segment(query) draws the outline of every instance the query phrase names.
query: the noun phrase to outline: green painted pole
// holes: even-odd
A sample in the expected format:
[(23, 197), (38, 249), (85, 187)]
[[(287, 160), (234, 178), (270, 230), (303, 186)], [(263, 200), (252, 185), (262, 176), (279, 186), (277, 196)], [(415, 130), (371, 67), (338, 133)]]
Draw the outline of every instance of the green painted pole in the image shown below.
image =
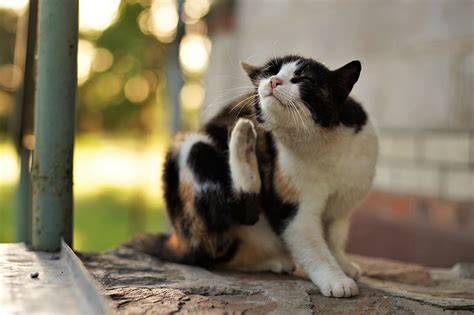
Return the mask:
[(38, 49), (35, 124), (35, 146), (32, 171), (33, 199), (33, 246), (36, 250), (55, 251), (60, 249), (62, 237), (71, 247), (72, 241), (73, 197), (72, 190), (72, 182), (77, 74), (78, 11), (78, 0), (40, 0), (38, 16)]
[(32, 201), (31, 194), (32, 192), (29, 168), (29, 164), (31, 153), (31, 151), (22, 146), (19, 153), (20, 161), (20, 176), (16, 196), (16, 226), (15, 233), (17, 242), (23, 242), (27, 244), (31, 244), (32, 226), (32, 216), (31, 205)]
[(16, 195), (16, 235), (16, 241), (31, 244), (32, 240), (32, 192), (30, 170), (31, 147), (24, 143), (25, 136), (33, 133), (33, 122), (34, 102), (35, 80), (34, 76), (37, 26), (37, 16), (38, 0), (29, 0), (28, 14), (22, 17), (17, 30), (17, 41), (15, 49), (15, 64), (24, 69), (23, 85), (17, 94), (17, 101), (11, 122), (10, 128), (17, 150), (20, 162), (20, 175)]

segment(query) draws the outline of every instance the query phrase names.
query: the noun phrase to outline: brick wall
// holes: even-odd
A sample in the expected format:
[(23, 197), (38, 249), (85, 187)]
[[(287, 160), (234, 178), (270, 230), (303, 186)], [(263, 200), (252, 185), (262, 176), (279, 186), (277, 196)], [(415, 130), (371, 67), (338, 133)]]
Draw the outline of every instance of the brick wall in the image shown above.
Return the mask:
[(435, 198), (383, 192), (374, 190), (358, 208), (353, 215), (348, 247), (349, 252), (365, 255), (389, 258), (413, 262), (435, 267), (449, 267), (460, 261), (469, 262), (474, 262), (474, 202), (451, 201)]
[(474, 133), (470, 131), (447, 131), (440, 129), (435, 131), (425, 130), (408, 131), (401, 129), (379, 129), (380, 143), (380, 159), (378, 164), (377, 173), (374, 185), (378, 189), (392, 192), (462, 201), (474, 201)]

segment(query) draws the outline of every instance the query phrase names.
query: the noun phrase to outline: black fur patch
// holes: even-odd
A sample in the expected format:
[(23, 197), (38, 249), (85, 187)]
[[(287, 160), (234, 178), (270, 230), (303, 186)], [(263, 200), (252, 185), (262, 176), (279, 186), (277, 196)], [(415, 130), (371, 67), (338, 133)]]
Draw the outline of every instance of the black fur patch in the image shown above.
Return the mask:
[(206, 126), (205, 125), (204, 131), (213, 141), (221, 152), (226, 152), (228, 149), (228, 138), (229, 138), (228, 134), (229, 134), (227, 126), (218, 125), (214, 124), (210, 124)]
[[(262, 187), (267, 187), (262, 190), (263, 208), (267, 218), (274, 231), (278, 234), (281, 234), (287, 226), (288, 222), (297, 212), (298, 208), (298, 204), (283, 202), (276, 191), (274, 183), (275, 164), (277, 157), (277, 151), (274, 144), (274, 141), (270, 133), (267, 133), (268, 153), (272, 159), (266, 162), (271, 164), (271, 170), (268, 178), (261, 176), (263, 183)], [(262, 176), (264, 165), (260, 164), (261, 174)], [(268, 180), (268, 183), (264, 182)]]
[(259, 102), (257, 101), (255, 106), (256, 114), (256, 118), (259, 123), (264, 123), (265, 119), (264, 121), (263, 115)]
[(187, 161), (188, 166), (190, 167), (196, 180), (201, 183), (210, 182), (224, 186), (228, 186), (230, 182), (229, 172), (229, 168), (226, 157), (223, 152), (218, 151), (215, 147), (207, 143), (201, 142), (196, 142), (191, 149)]
[(274, 190), (265, 195), (265, 207), (266, 213), (268, 220), (274, 231), (278, 234), (283, 233), (287, 226), (289, 222), (296, 214), (298, 209), (298, 205), (294, 203), (284, 203), (274, 191)]
[(357, 133), (362, 130), (367, 121), (368, 118), (366, 113), (360, 104), (351, 98), (348, 98), (344, 104), (341, 112), (340, 119), (342, 124), (348, 127), (353, 128), (355, 133)]
[(202, 142), (198, 142), (193, 145), (190, 151), (187, 162), (192, 171), (194, 177), (202, 189), (195, 192), (195, 198), (194, 202), (197, 213), (203, 218), (207, 228), (213, 232), (222, 232), (229, 228), (234, 222), (228, 203), (230, 193), (229, 189), (230, 185), (230, 174), (226, 156), (220, 152), (213, 146), (207, 143)]
[(164, 169), (162, 177), (164, 186), (164, 196), (166, 203), (167, 211), (170, 218), (173, 223), (182, 213), (182, 202), (179, 193), (179, 167), (176, 155), (171, 152), (168, 152), (165, 160)]
[(225, 242), (220, 245), (221, 249), (221, 254), (217, 257), (209, 255), (207, 251), (202, 248), (197, 248), (189, 252), (181, 261), (182, 263), (200, 266), (206, 268), (211, 268), (221, 263), (224, 263), (232, 259), (238, 250), (239, 242), (238, 240), (235, 240), (230, 243)]
[(236, 224), (228, 205), (228, 198), (222, 187), (216, 186), (216, 189), (207, 191), (196, 195), (194, 203), (197, 213), (202, 217), (207, 229), (211, 233), (218, 232), (224, 232), (233, 225)]
[(232, 210), (234, 219), (241, 224), (248, 225), (253, 225), (258, 221), (260, 212), (259, 201), (259, 194), (246, 192), (241, 191), (236, 198), (232, 203)]

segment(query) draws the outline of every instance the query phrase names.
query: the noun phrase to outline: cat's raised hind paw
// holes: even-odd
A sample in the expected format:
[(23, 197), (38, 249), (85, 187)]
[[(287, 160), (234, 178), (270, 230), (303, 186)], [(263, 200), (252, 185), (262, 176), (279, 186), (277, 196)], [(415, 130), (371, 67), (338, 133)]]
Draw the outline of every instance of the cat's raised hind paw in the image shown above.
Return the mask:
[(231, 174), (234, 187), (237, 192), (244, 191), (242, 192), (258, 193), (261, 186), (257, 160), (255, 149), (257, 136), (257, 133), (253, 124), (250, 120), (242, 118), (237, 121), (237, 122), (232, 132), (229, 145)]
[(240, 158), (245, 158), (248, 162), (250, 155), (254, 152), (257, 135), (254, 125), (251, 121), (247, 119), (241, 118), (237, 122), (232, 132), (231, 136), (230, 145), (230, 149), (236, 151)]

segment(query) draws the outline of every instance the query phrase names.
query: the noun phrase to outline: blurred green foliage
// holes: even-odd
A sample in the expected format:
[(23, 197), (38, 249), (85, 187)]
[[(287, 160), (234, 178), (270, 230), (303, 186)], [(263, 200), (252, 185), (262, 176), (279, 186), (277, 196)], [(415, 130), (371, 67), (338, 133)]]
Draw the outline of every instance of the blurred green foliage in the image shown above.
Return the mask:
[[(87, 80), (80, 85), (78, 91), (77, 118), (77, 133), (100, 132), (141, 136), (145, 136), (158, 133), (165, 134), (169, 133), (168, 113), (171, 105), (167, 95), (166, 67), (168, 63), (170, 45), (159, 42), (153, 35), (142, 33), (139, 24), (139, 16), (147, 7), (135, 1), (122, 1), (120, 6), (118, 20), (98, 35), (94, 34), (80, 33), (80, 39), (91, 44), (95, 51), (103, 49), (110, 53), (113, 59), (111, 66), (106, 69), (91, 70)], [(17, 24), (17, 18), (13, 13), (0, 10), (0, 65), (13, 64)], [(146, 95), (143, 100), (132, 102), (125, 95), (124, 88), (129, 80), (137, 77), (145, 79), (148, 85)], [(7, 119), (15, 98), (15, 91), (7, 90), (0, 85), (0, 92), (10, 95), (8, 102), (8, 110), (0, 110), (0, 134), (7, 131)]]
[[(156, 132), (167, 132), (166, 113), (166, 88), (165, 69), (168, 57), (168, 46), (157, 41), (153, 36), (143, 34), (138, 25), (138, 17), (144, 9), (143, 5), (123, 2), (120, 11), (120, 16), (117, 22), (107, 29), (97, 38), (82, 35), (83, 39), (93, 42), (96, 48), (102, 48), (112, 53), (114, 62), (110, 68), (102, 72), (91, 71), (89, 78), (78, 90), (78, 132), (91, 132), (104, 131), (116, 133), (138, 134), (145, 135)], [(134, 104), (125, 97), (124, 88), (127, 81), (138, 76), (143, 76), (149, 83), (149, 93), (143, 101)]]
[[(91, 196), (76, 198), (75, 202), (74, 223), (74, 248), (81, 251), (101, 251), (116, 246), (137, 234), (145, 231), (152, 232), (162, 231), (166, 229), (167, 222), (162, 208), (155, 208), (147, 204), (139, 194), (123, 197), (124, 192), (119, 190), (105, 190)], [(14, 187), (1, 184), (0, 189), (0, 242), (14, 242), (13, 228), (14, 224), (13, 204)]]
[(14, 222), (13, 213), (13, 209), (14, 191), (12, 186), (0, 185), (0, 242), (12, 242), (14, 238), (13, 231)]
[[(169, 59), (170, 45), (159, 42), (154, 36), (142, 32), (139, 25), (140, 14), (147, 9), (146, 1), (121, 1), (118, 19), (108, 28), (99, 34), (80, 34), (80, 39), (92, 47), (94, 52), (105, 51), (113, 58), (109, 67), (92, 67), (87, 79), (78, 87), (77, 122), (77, 133), (89, 142), (99, 139), (105, 135), (110, 136), (118, 143), (133, 141), (139, 147), (147, 144), (148, 139), (164, 139), (170, 136), (170, 124), (169, 120), (171, 105), (167, 92), (166, 68)], [(90, 195), (75, 196), (74, 228), (75, 248), (79, 250), (93, 251), (106, 249), (119, 244), (137, 233), (145, 231), (156, 232), (165, 229), (167, 223), (162, 205), (149, 205), (139, 193), (132, 193), (115, 189), (113, 190), (99, 190)], [(2, 184), (0, 177), (0, 242), (14, 242), (14, 186)], [(12, 13), (0, 10), (0, 66), (13, 63), (17, 17)], [(0, 139), (3, 143), (6, 136), (8, 116), (14, 104), (16, 91), (4, 89), (0, 84), (0, 117)], [(126, 94), (126, 85), (135, 78), (145, 79), (148, 85), (148, 91), (143, 99), (132, 101)], [(184, 127), (195, 126), (200, 112), (197, 108), (185, 113), (183, 123)], [(96, 141), (97, 151), (102, 142)]]

